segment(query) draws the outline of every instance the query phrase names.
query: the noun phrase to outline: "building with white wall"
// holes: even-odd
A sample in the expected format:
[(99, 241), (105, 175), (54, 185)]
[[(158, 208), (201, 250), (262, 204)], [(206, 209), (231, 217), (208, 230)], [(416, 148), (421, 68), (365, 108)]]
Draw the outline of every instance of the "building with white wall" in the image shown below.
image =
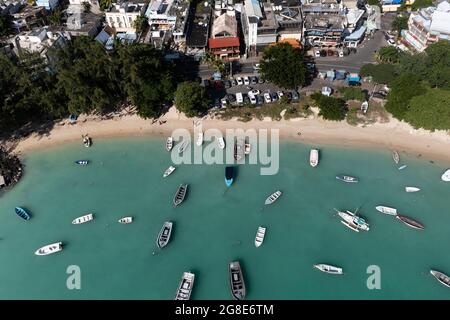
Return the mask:
[(137, 17), (144, 14), (147, 5), (145, 1), (136, 0), (138, 1), (123, 1), (118, 3), (114, 3), (105, 13), (106, 23), (118, 33), (136, 33), (136, 29), (134, 23)]

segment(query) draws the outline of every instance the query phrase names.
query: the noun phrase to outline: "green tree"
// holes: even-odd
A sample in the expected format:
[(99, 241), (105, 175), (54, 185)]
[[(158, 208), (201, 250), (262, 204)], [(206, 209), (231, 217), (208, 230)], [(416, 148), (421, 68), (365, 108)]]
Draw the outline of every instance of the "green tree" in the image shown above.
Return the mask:
[(405, 116), (405, 120), (416, 128), (423, 128), (429, 130), (450, 130), (450, 91), (439, 89), (429, 89), (424, 95), (416, 96), (411, 99), (410, 103), (410, 107)]
[(102, 11), (103, 11), (110, 7), (111, 6), (113, 1), (111, 0), (99, 0), (99, 6)]
[(50, 25), (55, 26), (62, 26), (63, 22), (62, 21), (62, 14), (60, 9), (58, 7), (57, 9), (53, 10), (47, 18)]
[(85, 1), (83, 1), (82, 4), (84, 12), (87, 13), (91, 11), (91, 4), (89, 2)]
[(411, 5), (411, 9), (412, 11), (416, 11), (421, 8), (428, 7), (433, 5), (433, 1), (431, 0), (415, 0), (413, 4)]
[(360, 72), (361, 76), (365, 77), (370, 75), (376, 83), (383, 84), (389, 84), (393, 81), (396, 76), (398, 72), (397, 67), (391, 64), (383, 63), (379, 64), (366, 64), (361, 67)]
[(287, 43), (281, 43), (269, 47), (264, 50), (263, 56), (260, 62), (260, 71), (264, 79), (273, 83), (283, 88), (289, 89), (293, 89), (306, 84), (306, 77), (307, 71), (304, 60), (304, 55), (302, 50), (293, 47)]
[(391, 26), (393, 30), (398, 31), (396, 32), (400, 35), (401, 30), (406, 29), (408, 29), (408, 21), (409, 17), (407, 16), (401, 15), (397, 15), (393, 21), (392, 22)]
[(391, 89), (387, 97), (386, 110), (390, 112), (394, 117), (400, 120), (403, 120), (410, 107), (409, 105), (411, 98), (425, 93), (426, 89), (422, 83), (420, 77), (413, 73), (407, 73), (402, 74), (393, 81), (391, 85)]
[(387, 46), (379, 49), (378, 53), (376, 55), (378, 61), (385, 63), (395, 63), (399, 62), (401, 52), (396, 48), (392, 46)]
[(209, 101), (205, 88), (195, 82), (191, 82), (187, 81), (179, 84), (175, 93), (175, 104), (178, 110), (186, 114), (186, 116), (191, 117), (198, 116), (202, 114), (207, 110)]
[(140, 14), (133, 22), (133, 25), (136, 30), (136, 33), (139, 33), (143, 31), (144, 29), (148, 24), (148, 19), (144, 14)]
[(368, 5), (372, 5), (379, 6), (381, 9), (381, 5), (379, 0), (368, 0), (367, 3)]
[(0, 14), (0, 36), (4, 36), (8, 35), (11, 31), (10, 26), (10, 16), (8, 15), (4, 15)]
[(204, 62), (214, 69), (214, 70), (223, 74), (225, 70), (225, 65), (223, 61), (217, 58), (214, 54), (207, 52), (203, 58), (203, 62)]
[(344, 99), (338, 98), (330, 97), (322, 95), (320, 92), (316, 92), (311, 95), (312, 98), (320, 110), (318, 114), (327, 120), (338, 121), (344, 120), (347, 111), (346, 107), (346, 103)]
[(339, 93), (343, 94), (343, 99), (347, 101), (350, 100), (366, 101), (367, 99), (367, 92), (360, 89), (361, 88), (353, 87), (343, 87), (338, 89)]

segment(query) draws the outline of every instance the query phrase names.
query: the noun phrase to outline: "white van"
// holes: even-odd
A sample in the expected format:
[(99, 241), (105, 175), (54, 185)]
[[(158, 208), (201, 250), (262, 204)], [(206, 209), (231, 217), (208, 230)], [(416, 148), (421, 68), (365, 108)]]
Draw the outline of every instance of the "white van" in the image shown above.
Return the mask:
[(237, 92), (239, 93), (236, 93), (236, 101), (238, 105), (243, 103), (243, 94), (241, 92)]

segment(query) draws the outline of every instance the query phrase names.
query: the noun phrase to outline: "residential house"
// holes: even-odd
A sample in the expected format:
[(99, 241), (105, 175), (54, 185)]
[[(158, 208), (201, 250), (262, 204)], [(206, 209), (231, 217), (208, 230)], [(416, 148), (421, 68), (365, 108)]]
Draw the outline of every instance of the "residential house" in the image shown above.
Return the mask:
[(113, 49), (114, 41), (114, 31), (111, 27), (107, 25), (100, 32), (95, 38), (95, 40), (102, 44), (107, 50), (111, 50)]
[(209, 40), (209, 48), (210, 52), (218, 58), (222, 60), (228, 61), (233, 60), (238, 60), (240, 56), (240, 42), (239, 38), (237, 22), (236, 18), (234, 14), (231, 15), (225, 12), (216, 18), (214, 20), (211, 33), (211, 37)]
[(12, 14), (12, 19), (11, 23), (13, 28), (17, 30), (17, 32), (23, 31), (25, 29), (29, 31), (36, 27), (40, 27), (45, 26), (46, 22), (46, 18), (45, 17), (46, 13), (44, 7), (31, 6), (27, 5), (17, 13)]
[(46, 10), (50, 10), (51, 11), (57, 7), (59, 3), (59, 0), (36, 0), (36, 6), (41, 6), (45, 7)]
[(113, 4), (105, 13), (106, 23), (118, 33), (132, 34), (136, 34), (136, 29), (134, 23), (137, 17), (144, 14), (146, 9), (147, 3), (143, 0), (131, 0), (129, 1), (123, 1)]
[(102, 24), (103, 16), (96, 14), (92, 12), (85, 12), (81, 5), (77, 5), (71, 4), (67, 9), (67, 14), (66, 31), (72, 36), (86, 36), (95, 37), (99, 32)]
[(69, 7), (72, 6), (83, 6), (83, 3), (89, 3), (90, 5), (90, 11), (93, 13), (99, 14), (102, 13), (100, 9), (99, 2), (98, 0), (69, 0)]
[(402, 41), (407, 45), (413, 48), (419, 52), (425, 51), (429, 44), (434, 43), (440, 40), (445, 40), (450, 41), (450, 4), (448, 1), (444, 1), (435, 6), (422, 9), (416, 12), (412, 12), (408, 21), (408, 30), (402, 30)]
[(205, 1), (206, 2), (199, 2), (196, 7), (191, 7), (190, 18), (187, 23), (188, 23), (186, 31), (186, 54), (194, 57), (194, 59), (199, 60), (205, 56), (208, 44), (210, 25), (211, 15), (212, 11), (211, 6), (209, 2)]
[(282, 0), (284, 1), (274, 0), (274, 6), (275, 18), (277, 22), (278, 26), (277, 32), (278, 36), (278, 42), (286, 40), (288, 43), (295, 44), (295, 46), (299, 46), (303, 38), (303, 19), (301, 7), (301, 2), (296, 0)]

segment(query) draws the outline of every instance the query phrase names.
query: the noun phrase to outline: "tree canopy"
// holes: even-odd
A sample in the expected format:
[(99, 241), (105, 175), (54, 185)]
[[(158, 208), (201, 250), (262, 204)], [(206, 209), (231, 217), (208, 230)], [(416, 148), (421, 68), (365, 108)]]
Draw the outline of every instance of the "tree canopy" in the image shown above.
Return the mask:
[(360, 72), (361, 76), (365, 77), (370, 75), (376, 83), (383, 84), (390, 84), (395, 78), (397, 74), (397, 68), (395, 65), (384, 63), (379, 64), (366, 64), (361, 67)]
[(302, 50), (293, 47), (287, 43), (281, 43), (269, 47), (264, 50), (263, 56), (260, 62), (260, 70), (263, 78), (283, 88), (289, 89), (293, 89), (306, 84), (306, 77), (307, 71)]
[(408, 25), (407, 25), (409, 17), (407, 16), (401, 15), (397, 15), (393, 21), (391, 26), (393, 30), (397, 31), (400, 36), (400, 34), (401, 30), (409, 28), (408, 27)]
[(319, 114), (321, 116), (325, 119), (335, 121), (340, 121), (345, 119), (346, 111), (346, 103), (344, 99), (331, 97), (323, 95), (320, 92), (316, 92), (311, 96), (315, 103), (320, 109)]
[(199, 116), (207, 110), (208, 106), (210, 100), (204, 87), (199, 84), (195, 82), (186, 81), (179, 84), (175, 93), (175, 104), (178, 110), (184, 113), (189, 117)]

